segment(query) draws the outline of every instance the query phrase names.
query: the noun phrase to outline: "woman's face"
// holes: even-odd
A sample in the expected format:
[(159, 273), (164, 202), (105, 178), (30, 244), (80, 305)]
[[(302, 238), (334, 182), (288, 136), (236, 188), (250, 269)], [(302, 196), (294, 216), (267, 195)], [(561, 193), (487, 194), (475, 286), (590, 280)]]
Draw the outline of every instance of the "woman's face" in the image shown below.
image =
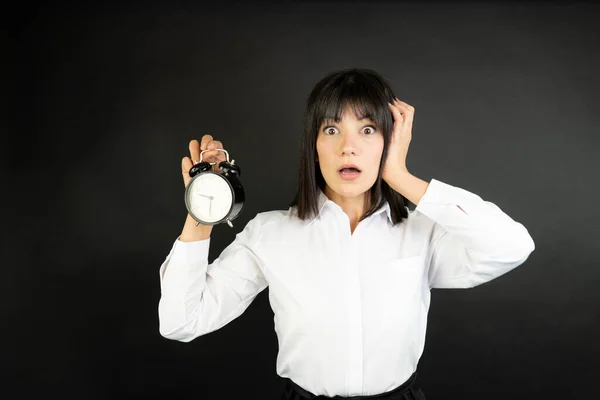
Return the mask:
[[(328, 197), (337, 196), (352, 198), (362, 195), (370, 189), (377, 179), (384, 146), (384, 139), (383, 134), (370, 119), (358, 120), (351, 108), (347, 108), (339, 123), (331, 122), (322, 122), (317, 137), (316, 144), (318, 163), (326, 184), (325, 193)], [(354, 164), (359, 171), (348, 169), (341, 169), (348, 164)]]

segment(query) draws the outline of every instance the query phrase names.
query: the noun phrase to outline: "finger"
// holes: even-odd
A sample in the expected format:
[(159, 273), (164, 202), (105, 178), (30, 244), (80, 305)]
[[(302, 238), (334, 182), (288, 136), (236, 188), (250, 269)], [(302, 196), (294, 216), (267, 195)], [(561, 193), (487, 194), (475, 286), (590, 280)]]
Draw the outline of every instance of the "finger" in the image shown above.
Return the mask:
[(223, 146), (222, 142), (217, 140), (214, 140), (207, 144), (207, 150), (212, 150), (206, 152), (205, 155), (209, 159), (213, 161), (213, 162), (222, 161), (226, 160), (226, 156), (224, 152), (223, 151), (215, 150), (216, 149), (224, 149)]
[(407, 103), (402, 101), (397, 98), (396, 97), (395, 105), (403, 111), (409, 112), (410, 113), (414, 113), (415, 109), (415, 108)]
[(400, 110), (394, 105), (388, 103), (394, 118), (395, 123), (398, 122), (396, 123), (402, 124), (403, 122), (403, 115), (402, 115)]
[(213, 140), (208, 143), (207, 148), (209, 150), (220, 148), (223, 148), (222, 142), (217, 140)]
[(192, 160), (188, 157), (184, 157), (183, 156), (181, 165), (182, 169), (182, 174), (187, 175), (185, 174), (189, 175), (189, 171), (192, 167), (193, 165)]
[(188, 157), (183, 157), (182, 160), (181, 166), (182, 170), (182, 174), (184, 182), (185, 187), (186, 186), (190, 179), (189, 172), (193, 165), (192, 160)]
[(200, 145), (197, 140), (193, 139), (195, 140), (191, 140), (189, 144), (189, 148), (191, 160), (195, 163), (199, 160), (200, 152)]
[[(221, 141), (214, 141), (214, 140), (208, 145), (208, 149), (224, 149), (223, 145)], [(215, 152), (211, 152), (215, 157), (216, 158), (220, 160), (225, 160), (226, 158), (225, 153), (222, 151), (213, 151)]]
[(404, 102), (403, 102), (396, 98), (396, 106), (400, 111), (404, 119), (406, 126), (411, 126), (414, 118), (414, 107), (411, 106)]
[(213, 139), (212, 135), (206, 134), (202, 137), (200, 147), (201, 150), (206, 150), (207, 148), (207, 146)]
[(212, 150), (219, 147), (220, 141), (215, 141), (213, 137), (207, 134), (207, 135), (203, 136), (201, 150), (205, 152), (202, 155), (203, 161), (214, 162), (215, 157), (217, 153), (221, 153), (218, 151), (207, 151)]

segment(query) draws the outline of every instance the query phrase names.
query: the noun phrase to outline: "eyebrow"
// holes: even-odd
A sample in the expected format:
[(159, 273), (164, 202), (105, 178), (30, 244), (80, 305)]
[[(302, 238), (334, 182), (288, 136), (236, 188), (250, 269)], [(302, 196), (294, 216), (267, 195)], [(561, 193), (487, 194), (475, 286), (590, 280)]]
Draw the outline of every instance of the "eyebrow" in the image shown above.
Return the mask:
[[(324, 122), (319, 129), (323, 129), (335, 126), (336, 125), (338, 125), (334, 122), (332, 123), (328, 123)], [(374, 122), (370, 122), (366, 123), (363, 123), (362, 125), (363, 127), (370, 126), (374, 127), (376, 129), (380, 129), (380, 127)]]
[[(323, 123), (327, 124), (330, 123), (336, 123), (334, 118), (327, 118), (323, 120)], [(374, 123), (376, 122), (372, 119), (368, 117), (364, 117), (359, 119), (358, 120), (358, 121), (369, 120)]]

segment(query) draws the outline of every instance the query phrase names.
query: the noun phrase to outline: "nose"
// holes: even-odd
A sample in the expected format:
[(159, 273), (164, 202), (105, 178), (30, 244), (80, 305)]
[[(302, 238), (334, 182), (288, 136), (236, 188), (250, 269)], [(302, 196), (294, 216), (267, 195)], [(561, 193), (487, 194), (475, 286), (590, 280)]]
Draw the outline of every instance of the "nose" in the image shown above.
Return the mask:
[(355, 138), (350, 134), (345, 134), (341, 135), (342, 137), (341, 143), (342, 155), (351, 155), (349, 154), (355, 155), (357, 150)]

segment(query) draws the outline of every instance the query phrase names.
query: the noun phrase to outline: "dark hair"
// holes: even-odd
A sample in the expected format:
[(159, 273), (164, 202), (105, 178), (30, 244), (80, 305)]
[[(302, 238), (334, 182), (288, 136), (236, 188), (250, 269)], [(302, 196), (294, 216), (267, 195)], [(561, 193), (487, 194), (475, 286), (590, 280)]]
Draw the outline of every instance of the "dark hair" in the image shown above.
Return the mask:
[(370, 189), (370, 208), (360, 219), (361, 221), (383, 207), (386, 199), (389, 203), (393, 224), (397, 224), (409, 215), (407, 211), (408, 200), (389, 186), (381, 177), (387, 155), (393, 129), (393, 117), (387, 102), (393, 103), (395, 96), (390, 86), (381, 75), (371, 69), (351, 68), (329, 73), (315, 85), (307, 100), (304, 118), (304, 127), (301, 144), (297, 192), (289, 207), (297, 207), (297, 216), (303, 220), (318, 215), (318, 201), (319, 189), (324, 191), (325, 182), (320, 170), (316, 165), (316, 142), (319, 129), (323, 121), (330, 120), (340, 121), (343, 112), (349, 105), (357, 118), (369, 117), (382, 132), (384, 137), (384, 146), (377, 180)]

